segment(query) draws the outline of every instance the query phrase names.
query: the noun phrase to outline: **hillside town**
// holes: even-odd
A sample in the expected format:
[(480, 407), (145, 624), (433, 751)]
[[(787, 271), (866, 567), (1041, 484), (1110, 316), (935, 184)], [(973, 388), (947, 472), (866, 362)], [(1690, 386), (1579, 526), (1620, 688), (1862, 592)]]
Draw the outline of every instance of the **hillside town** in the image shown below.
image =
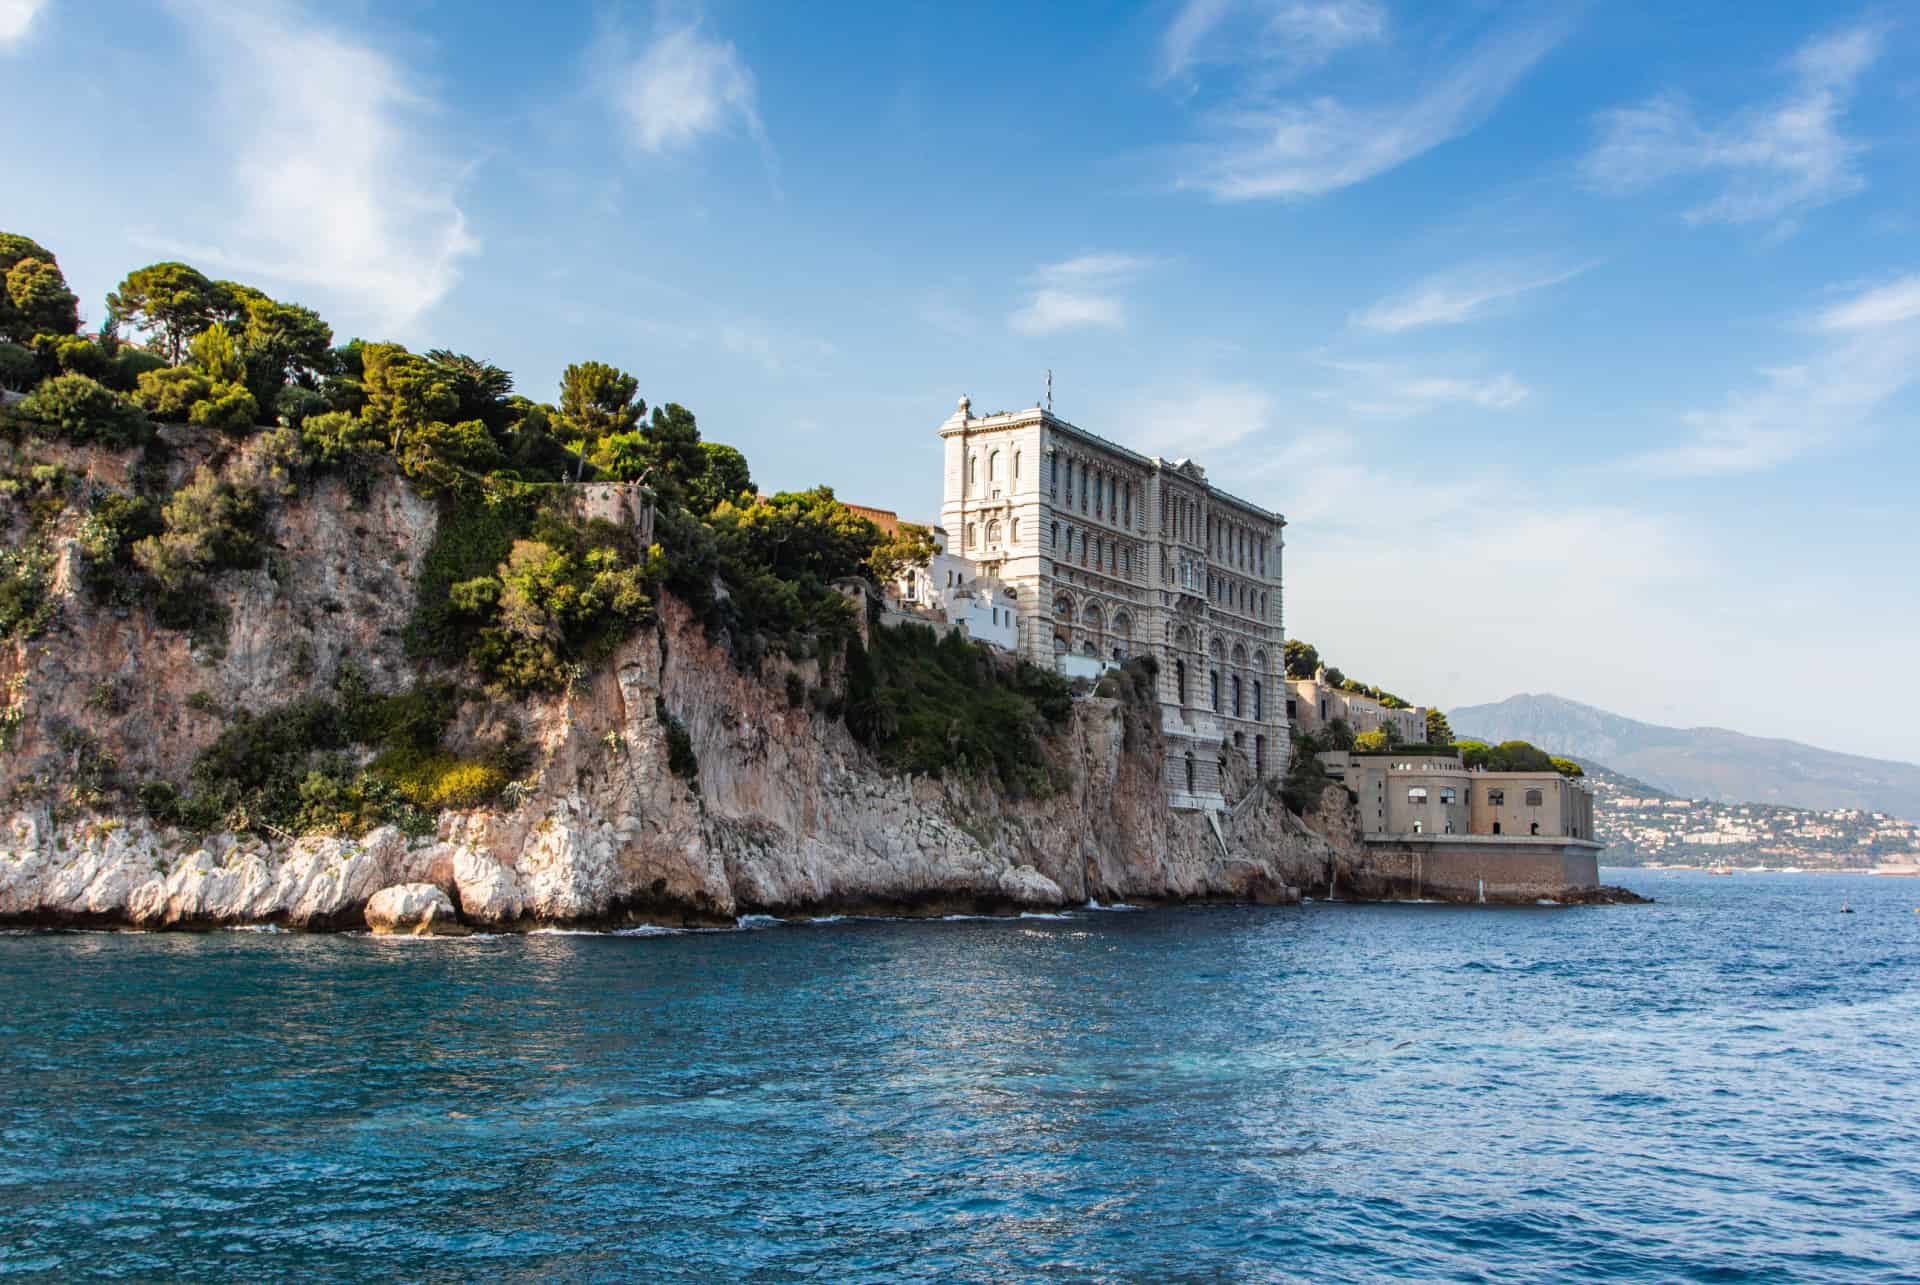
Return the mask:
[(1596, 795), (1595, 835), (1607, 845), (1607, 864), (1694, 867), (1733, 866), (1793, 869), (1871, 870), (1877, 867), (1920, 867), (1920, 823), (1857, 809), (1815, 810), (1761, 804), (1675, 798), (1641, 781), (1589, 764), (1586, 778)]

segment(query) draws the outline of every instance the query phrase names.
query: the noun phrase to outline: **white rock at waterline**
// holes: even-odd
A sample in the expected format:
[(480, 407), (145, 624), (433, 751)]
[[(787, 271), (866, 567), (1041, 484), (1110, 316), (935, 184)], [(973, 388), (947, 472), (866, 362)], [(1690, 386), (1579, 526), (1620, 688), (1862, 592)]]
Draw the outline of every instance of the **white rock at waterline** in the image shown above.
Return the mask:
[(469, 931), (458, 919), (454, 906), (445, 892), (435, 885), (426, 883), (410, 883), (387, 887), (374, 894), (367, 904), (366, 917), (369, 926), (375, 934), (446, 935), (463, 935)]

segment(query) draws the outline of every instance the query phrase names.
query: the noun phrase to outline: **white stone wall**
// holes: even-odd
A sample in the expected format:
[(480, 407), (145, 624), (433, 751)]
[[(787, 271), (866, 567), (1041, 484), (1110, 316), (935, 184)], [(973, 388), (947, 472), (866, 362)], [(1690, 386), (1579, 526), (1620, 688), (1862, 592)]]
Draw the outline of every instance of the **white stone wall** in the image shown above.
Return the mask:
[[(1232, 744), (1267, 776), (1284, 773), (1289, 745), (1282, 674), (1281, 558), (1283, 519), (1211, 486), (1199, 466), (1144, 456), (1035, 409), (976, 418), (966, 401), (939, 429), (945, 442), (945, 485), (941, 521), (960, 556), (972, 559), (1018, 594), (1021, 652), (1037, 663), (1054, 665), (1057, 652), (1110, 660), (1151, 653), (1159, 661), (1163, 724), (1176, 743), (1168, 761), (1168, 790), (1178, 806), (1222, 807), (1219, 765), (1223, 745)], [(1194, 760), (1193, 789), (1188, 789), (1186, 755)]]

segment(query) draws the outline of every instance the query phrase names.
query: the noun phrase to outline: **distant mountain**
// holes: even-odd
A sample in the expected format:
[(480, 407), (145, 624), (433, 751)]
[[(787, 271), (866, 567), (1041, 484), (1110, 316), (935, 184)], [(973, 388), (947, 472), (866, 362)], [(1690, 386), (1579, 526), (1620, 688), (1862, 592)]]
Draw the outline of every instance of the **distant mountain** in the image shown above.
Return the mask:
[(1680, 729), (1645, 723), (1550, 694), (1524, 694), (1493, 704), (1457, 708), (1446, 712), (1455, 736), (1495, 742), (1521, 738), (1554, 753), (1603, 764), (1615, 771), (1658, 784), (1660, 790), (1683, 797), (1817, 809), (1854, 809), (1920, 819), (1920, 766), (1838, 753), (1783, 739), (1759, 738), (1719, 728)]

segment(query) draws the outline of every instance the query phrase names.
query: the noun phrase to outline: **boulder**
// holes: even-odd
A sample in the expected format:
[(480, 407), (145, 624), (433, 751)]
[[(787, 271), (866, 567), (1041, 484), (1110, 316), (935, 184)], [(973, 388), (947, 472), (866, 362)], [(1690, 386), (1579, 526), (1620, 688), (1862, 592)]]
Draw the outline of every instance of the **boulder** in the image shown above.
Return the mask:
[(1031, 909), (1051, 909), (1063, 905), (1067, 899), (1058, 884), (1030, 865), (1022, 864), (1003, 870), (998, 880), (998, 888), (1001, 894), (1014, 904)]
[(508, 925), (520, 918), (525, 908), (525, 898), (518, 879), (514, 872), (490, 857), (463, 845), (455, 851), (451, 864), (465, 915), (476, 922), (496, 926)]
[(464, 935), (470, 930), (460, 922), (450, 898), (436, 885), (425, 883), (391, 885), (374, 894), (367, 904), (365, 913), (368, 925), (375, 934), (442, 935)]

